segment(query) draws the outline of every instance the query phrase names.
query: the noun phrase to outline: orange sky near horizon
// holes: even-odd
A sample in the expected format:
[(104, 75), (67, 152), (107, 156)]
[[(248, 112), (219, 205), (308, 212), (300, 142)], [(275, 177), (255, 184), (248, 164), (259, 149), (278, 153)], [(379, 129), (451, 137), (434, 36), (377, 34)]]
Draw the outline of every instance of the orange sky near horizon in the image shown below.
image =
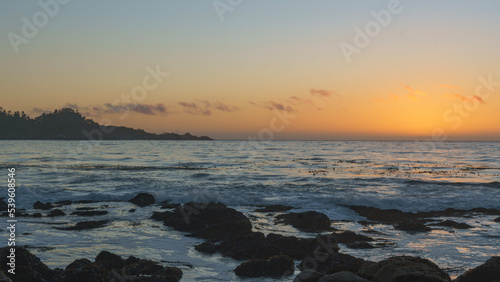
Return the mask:
[[(211, 3), (156, 3), (149, 5), (125, 1), (91, 2), (75, 2), (62, 7), (27, 43), (14, 46), (8, 34), (23, 35), (23, 16), (30, 20), (40, 8), (37, 3), (4, 3), (0, 13), (2, 38), (0, 44), (0, 106), (9, 110), (25, 111), (32, 117), (57, 108), (71, 107), (96, 121), (110, 120), (113, 125), (121, 125), (158, 133), (164, 132), (189, 133), (220, 139), (249, 139), (253, 138), (331, 140), (412, 140), (429, 138), (435, 130), (440, 129), (448, 140), (500, 140), (500, 76), (498, 60), (500, 47), (498, 11), (500, 3), (491, 1), (444, 1), (440, 3), (397, 1), (398, 13), (389, 11), (390, 1), (374, 1), (357, 4), (347, 1), (302, 3), (298, 1), (245, 2), (220, 16)], [(378, 23), (380, 30), (373, 36), (367, 36), (366, 26), (375, 22), (377, 14), (391, 15), (386, 26)], [(356, 45), (357, 28), (363, 29), (368, 42), (367, 46)], [(360, 51), (347, 56), (341, 46), (346, 43)], [(105, 11), (116, 10), (112, 15)]]

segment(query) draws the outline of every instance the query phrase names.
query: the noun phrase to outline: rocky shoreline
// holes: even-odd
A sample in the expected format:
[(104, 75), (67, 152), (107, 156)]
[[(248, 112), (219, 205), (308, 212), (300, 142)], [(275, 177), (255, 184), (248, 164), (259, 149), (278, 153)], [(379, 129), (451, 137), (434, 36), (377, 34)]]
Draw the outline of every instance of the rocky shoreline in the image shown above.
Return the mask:
[[(129, 201), (139, 208), (157, 204), (160, 208), (153, 212), (150, 218), (168, 227), (187, 233), (184, 235), (205, 239), (194, 247), (198, 252), (206, 254), (217, 253), (243, 262), (233, 270), (238, 277), (288, 277), (296, 281), (452, 281), (449, 275), (428, 259), (412, 256), (395, 256), (377, 262), (365, 260), (342, 252), (338, 244), (342, 244), (348, 248), (383, 248), (385, 243), (373, 238), (347, 230), (339, 230), (332, 227), (330, 219), (324, 214), (314, 211), (300, 212), (287, 212), (294, 207), (276, 205), (256, 207), (257, 212), (266, 212), (279, 224), (292, 226), (298, 230), (312, 234), (308, 239), (271, 233), (266, 234), (256, 231), (250, 219), (241, 212), (219, 203), (200, 203), (192, 202), (181, 205), (165, 202), (156, 204), (152, 194), (140, 193)], [(1, 249), (0, 281), (179, 281), (182, 277), (182, 270), (176, 267), (162, 265), (155, 261), (130, 257), (125, 259), (107, 251), (101, 251), (93, 262), (85, 258), (77, 260), (62, 269), (50, 269), (26, 249), (17, 246), (16, 251), (17, 274), (12, 276), (8, 271), (6, 258), (9, 248)], [(406, 232), (429, 232), (434, 227), (444, 226), (456, 229), (466, 229), (471, 227), (465, 223), (449, 220), (439, 220), (440, 217), (485, 215), (500, 216), (500, 210), (479, 208), (468, 210), (449, 209), (437, 211), (414, 213), (397, 210), (386, 210), (362, 206), (348, 207), (367, 219), (360, 224), (388, 224), (399, 230)], [(474, 281), (500, 281), (500, 257), (492, 257), (483, 264), (462, 274), (453, 281), (463, 282)], [(17, 216), (38, 217), (53, 217), (66, 215), (60, 208), (72, 204), (71, 200), (53, 204), (37, 202), (34, 207), (38, 212), (31, 214), (19, 212)], [(105, 227), (109, 220), (92, 220), (79, 222), (63, 227), (54, 227), (63, 230), (81, 230)], [(74, 210), (71, 214), (90, 216), (105, 215), (107, 210), (82, 209)], [(296, 269), (302, 271), (293, 278)], [(127, 212), (135, 212), (134, 208)]]

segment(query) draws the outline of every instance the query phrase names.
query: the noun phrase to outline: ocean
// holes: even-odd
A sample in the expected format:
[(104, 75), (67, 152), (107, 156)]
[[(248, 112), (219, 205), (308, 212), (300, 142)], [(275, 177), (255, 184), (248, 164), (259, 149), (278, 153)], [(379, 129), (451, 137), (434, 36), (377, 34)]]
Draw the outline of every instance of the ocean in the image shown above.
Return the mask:
[[(318, 211), (327, 215), (335, 228), (363, 233), (367, 227), (358, 222), (366, 219), (347, 207), (354, 205), (406, 211), (434, 211), (447, 209), (500, 208), (500, 142), (450, 142), (432, 143), (384, 141), (277, 141), (268, 142), (222, 141), (0, 141), (0, 166), (7, 180), (8, 168), (16, 168), (16, 206), (34, 214), (33, 204), (37, 201), (54, 203), (65, 200), (77, 201), (92, 200), (62, 208), (68, 215), (61, 217), (18, 217), (17, 244), (26, 246), (51, 268), (63, 267), (79, 258), (93, 259), (100, 251), (107, 250), (126, 257), (131, 256), (157, 260), (183, 269), (183, 281), (239, 281), (232, 270), (241, 262), (217, 254), (208, 255), (197, 252), (193, 247), (204, 240), (186, 236), (149, 218), (153, 211), (159, 211), (159, 206), (137, 207), (127, 201), (140, 192), (153, 193), (157, 202), (183, 203), (191, 201), (209, 201), (220, 202), (241, 211), (251, 218), (255, 231), (314, 238), (315, 234), (301, 232), (289, 226), (275, 223), (273, 214), (254, 212), (256, 205), (280, 204), (293, 206), (295, 211)], [(371, 249), (350, 249), (340, 245), (341, 251), (364, 259), (377, 261), (395, 255), (414, 255), (430, 259), (453, 277), (481, 264), (491, 256), (500, 255), (500, 223), (492, 221), (496, 216), (479, 215), (452, 219), (472, 225), (471, 229), (436, 228), (428, 233), (410, 233), (394, 229), (391, 225), (373, 224), (369, 235), (388, 243), (383, 247)], [(96, 207), (110, 212), (98, 218), (111, 220), (111, 224), (102, 228), (80, 231), (59, 230), (52, 227), (62, 224), (80, 221), (86, 218), (69, 214), (69, 209)], [(8, 233), (4, 232), (2, 242), (6, 245)], [(279, 281), (293, 281), (292, 275)], [(8, 198), (5, 188), (2, 198)]]

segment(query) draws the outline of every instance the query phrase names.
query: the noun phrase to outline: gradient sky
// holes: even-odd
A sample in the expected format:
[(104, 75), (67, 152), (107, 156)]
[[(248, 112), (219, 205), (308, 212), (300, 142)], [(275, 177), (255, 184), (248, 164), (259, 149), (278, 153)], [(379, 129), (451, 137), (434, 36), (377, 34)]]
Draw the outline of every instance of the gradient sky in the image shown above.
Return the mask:
[[(56, 108), (72, 107), (98, 122), (106, 120), (115, 125), (123, 125), (155, 132), (191, 133), (221, 139), (322, 139), (334, 140), (357, 139), (422, 139), (439, 130), (449, 140), (500, 140), (500, 84), (484, 87), (478, 78), (500, 82), (500, 1), (400, 1), (398, 14), (392, 14), (390, 21), (371, 37), (367, 46), (363, 46), (347, 60), (340, 46), (344, 43), (355, 47), (356, 27), (362, 30), (374, 20), (372, 13), (387, 9), (392, 1), (292, 1), (244, 0), (220, 16), (213, 4), (221, 6), (238, 1), (91, 1), (72, 0), (65, 4), (30, 38), (23, 37), (23, 16), (33, 24), (33, 16), (44, 12), (37, 1), (2, 1), (0, 5), (0, 106), (6, 109), (24, 111), (33, 117)], [(170, 75), (142, 99), (121, 99), (141, 84), (149, 66), (158, 67)], [(26, 39), (17, 45), (17, 54), (12, 44), (12, 34)]]

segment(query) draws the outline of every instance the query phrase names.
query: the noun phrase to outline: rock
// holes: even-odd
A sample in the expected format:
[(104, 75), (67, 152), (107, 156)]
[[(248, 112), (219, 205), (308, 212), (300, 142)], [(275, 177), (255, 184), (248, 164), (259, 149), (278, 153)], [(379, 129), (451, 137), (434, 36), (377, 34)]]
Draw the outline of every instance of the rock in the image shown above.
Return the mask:
[(42, 216), (42, 214), (40, 213), (35, 213), (30, 216), (36, 218), (41, 218)]
[(370, 282), (370, 281), (360, 277), (357, 275), (347, 271), (344, 271), (324, 276), (316, 282)]
[(148, 206), (155, 203), (155, 201), (154, 196), (148, 193), (139, 193), (133, 198), (128, 201), (141, 207), (143, 207)]
[(223, 240), (227, 238), (231, 238), (238, 235), (250, 233), (252, 226), (248, 218), (242, 213), (226, 206), (222, 204), (217, 204), (211, 203), (207, 204), (193, 203), (187, 203), (183, 206), (179, 206), (172, 212), (167, 211), (160, 213), (153, 213), (152, 219), (163, 221), (164, 225), (172, 227), (177, 230), (190, 232), (192, 236), (208, 239), (217, 240)]
[(2, 199), (0, 201), (0, 210), (1, 210), (3, 211), (8, 209), (8, 206), (6, 202)]
[(291, 225), (296, 228), (308, 232), (312, 232), (325, 231), (332, 230), (330, 220), (325, 214), (313, 211), (310, 211), (302, 213), (293, 213), (278, 215), (277, 218), (277, 222)]
[(234, 270), (235, 274), (241, 277), (264, 277), (262, 276), (274, 277), (276, 278), (293, 274), (295, 268), (293, 260), (287, 256), (280, 255), (278, 256), (274, 256), (268, 259), (269, 260), (257, 259), (248, 261), (241, 264)]
[(411, 232), (428, 232), (432, 230), (432, 229), (421, 222), (416, 220), (411, 220), (413, 221), (407, 221), (401, 222), (395, 225), (394, 227), (399, 230)]
[(85, 282), (90, 281), (101, 282), (108, 281), (108, 274), (105, 268), (104, 268), (98, 264), (90, 262), (88, 259), (79, 259), (68, 265), (65, 269), (53, 282)]
[(98, 263), (108, 270), (115, 269), (121, 269), (124, 265), (125, 264), (122, 258), (119, 256), (115, 254), (111, 253), (107, 251), (102, 251), (95, 257), (95, 262)]
[(359, 242), (374, 241), (374, 239), (370, 237), (358, 234), (354, 232), (350, 231), (344, 231), (342, 232), (334, 232), (332, 235), (336, 240), (339, 243), (345, 243), (343, 244)]
[(457, 282), (474, 282), (478, 281), (487, 282), (493, 282), (500, 281), (500, 256), (495, 256), (490, 258), (483, 264), (475, 268), (468, 271), (460, 276), (453, 281)]
[(7, 277), (3, 271), (0, 271), (0, 281), (5, 282), (13, 282), (8, 276)]
[(62, 200), (64, 201), (59, 201), (55, 203), (56, 205), (60, 207), (63, 206), (69, 205), (72, 204), (72, 201), (68, 200)]
[(331, 254), (322, 254), (313, 256), (309, 256), (300, 263), (298, 267), (301, 270), (311, 269), (324, 274), (331, 274), (343, 271), (347, 271), (357, 273), (358, 271), (365, 262), (363, 259), (352, 256), (347, 254), (337, 253), (333, 253)]
[(88, 221), (78, 222), (76, 225), (67, 227), (54, 227), (55, 229), (64, 230), (81, 230), (98, 228), (106, 226), (109, 222), (109, 220), (102, 220), (100, 221)]
[(58, 209), (55, 209), (50, 212), (49, 213), (47, 216), (50, 217), (62, 216), (66, 215), (62, 210)]
[(355, 242), (351, 243), (346, 243), (346, 247), (347, 247), (351, 249), (370, 249), (375, 248), (374, 246), (368, 243), (364, 242)]
[(419, 281), (442, 282), (447, 282), (451, 281), (450, 276), (429, 260), (418, 257), (404, 256), (397, 256), (375, 263), (372, 262), (364, 263), (360, 270), (358, 271), (358, 275), (375, 282), (398, 281)]
[(77, 260), (67, 266), (65, 270), (53, 281), (58, 282), (79, 282), (94, 281), (98, 282), (117, 281), (139, 281), (143, 282), (166, 281), (179, 281), (182, 277), (182, 272), (179, 268), (173, 267), (164, 267), (153, 261), (131, 257), (124, 260), (119, 256), (106, 251), (101, 251), (98, 255), (95, 262), (91, 262), (86, 259)]
[(499, 217), (495, 219), (494, 218), (494, 222), (500, 222), (500, 217)]
[(179, 206), (180, 206), (180, 204), (164, 202), (161, 206), (160, 208), (163, 209), (173, 209)]
[(38, 201), (34, 203), (33, 208), (36, 209), (44, 210), (48, 210), (54, 207), (53, 206), (50, 202), (48, 202), (44, 204), (42, 202)]
[(204, 253), (211, 254), (218, 252), (226, 256), (239, 260), (262, 259), (266, 259), (275, 255), (286, 255), (294, 259), (303, 259), (310, 250), (310, 244), (313, 239), (299, 238), (291, 236), (284, 236), (271, 233), (266, 236), (260, 232), (251, 232), (251, 233), (235, 236), (236, 237), (226, 239), (219, 243), (211, 242), (206, 242), (195, 246), (195, 249)]
[(315, 282), (325, 275), (325, 274), (317, 272), (317, 271), (311, 269), (307, 269), (302, 271), (294, 278), (293, 282)]
[(254, 212), (283, 212), (293, 209), (295, 208), (291, 206), (281, 205), (259, 205), (259, 208), (255, 209)]
[(459, 223), (455, 221), (451, 220), (446, 220), (436, 223), (428, 224), (431, 226), (441, 226), (450, 227), (458, 229), (466, 229), (473, 228), (473, 226), (471, 226), (465, 223)]
[(72, 212), (71, 215), (84, 216), (98, 216), (108, 214), (108, 211), (74, 211), (76, 212)]
[(131, 212), (131, 213), (136, 211), (136, 209), (131, 209), (127, 211), (130, 212)]
[(11, 268), (6, 264), (10, 262), (10, 259), (6, 257), (10, 255), (10, 247), (7, 247), (0, 249), (0, 270), (4, 272), (4, 274), (14, 281), (51, 281), (59, 272), (48, 268), (46, 265), (41, 262), (39, 258), (29, 252), (29, 251), (22, 247), (15, 247), (15, 274), (10, 274), (7, 270)]

